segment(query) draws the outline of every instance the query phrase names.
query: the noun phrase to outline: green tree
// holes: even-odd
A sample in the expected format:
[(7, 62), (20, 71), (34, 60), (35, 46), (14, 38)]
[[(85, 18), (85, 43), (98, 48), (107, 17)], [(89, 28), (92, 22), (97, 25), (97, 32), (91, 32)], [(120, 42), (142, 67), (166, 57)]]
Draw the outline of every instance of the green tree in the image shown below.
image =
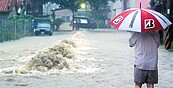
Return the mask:
[(60, 18), (58, 18), (53, 21), (53, 25), (56, 25), (56, 30), (59, 30), (60, 25), (64, 23), (64, 20)]
[(14, 38), (17, 39), (18, 37), (16, 32), (17, 28), (16, 29), (17, 24), (17, 20), (18, 22), (20, 20), (22, 24), (22, 29), (25, 30), (25, 23), (26, 25), (25, 20), (28, 19), (33, 19), (34, 17), (30, 15), (26, 14), (25, 13), (25, 8), (23, 7), (19, 15), (13, 15), (12, 18), (9, 19), (13, 19), (15, 24), (15, 28), (13, 29), (15, 29), (14, 34)]
[(108, 0), (84, 0), (87, 2), (91, 5), (91, 9), (94, 10), (98, 10), (99, 8), (103, 8), (103, 7), (108, 5)]
[(108, 6), (108, 0), (84, 0), (90, 4), (91, 8), (92, 12), (91, 10), (92, 15), (92, 19), (93, 18), (96, 20), (99, 27), (106, 27), (105, 22), (106, 19), (107, 21), (108, 14), (107, 14), (110, 10), (110, 8)]

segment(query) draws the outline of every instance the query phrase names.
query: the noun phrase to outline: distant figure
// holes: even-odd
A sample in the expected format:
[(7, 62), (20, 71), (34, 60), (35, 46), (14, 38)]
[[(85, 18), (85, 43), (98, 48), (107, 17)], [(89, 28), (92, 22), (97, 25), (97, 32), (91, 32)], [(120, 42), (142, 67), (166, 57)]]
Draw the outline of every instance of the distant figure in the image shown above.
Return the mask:
[(73, 26), (73, 20), (71, 20), (69, 25), (72, 26)]
[(154, 31), (152, 31), (150, 32), (140, 33), (136, 32), (133, 34), (129, 40), (129, 46), (131, 47), (135, 47), (135, 55), (134, 72), (134, 76), (135, 88), (140, 88), (143, 86), (141, 85), (145, 83), (147, 84), (147, 88), (154, 88), (154, 84), (157, 84), (158, 82), (158, 48), (160, 44), (160, 38), (158, 32)]

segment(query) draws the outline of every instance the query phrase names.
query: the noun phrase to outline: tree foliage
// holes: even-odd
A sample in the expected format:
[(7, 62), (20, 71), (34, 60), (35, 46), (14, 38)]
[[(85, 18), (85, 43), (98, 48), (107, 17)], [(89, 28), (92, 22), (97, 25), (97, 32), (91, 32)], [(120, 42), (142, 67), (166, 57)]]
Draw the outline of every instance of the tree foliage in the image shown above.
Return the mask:
[(103, 7), (107, 5), (108, 4), (108, 0), (84, 0), (90, 4), (92, 9), (98, 10), (98, 9)]
[(59, 2), (57, 3), (59, 3), (61, 8), (64, 9), (62, 8), (69, 9), (75, 12), (80, 8), (81, 0), (59, 0)]
[(57, 29), (56, 27), (56, 30), (59, 30), (60, 25), (64, 23), (64, 20), (62, 18), (58, 18), (53, 21), (53, 25), (56, 25)]
[(80, 8), (80, 5), (83, 0), (33, 0), (33, 3), (40, 3), (44, 4), (48, 2), (50, 2), (54, 3), (59, 4), (62, 9), (69, 9), (75, 12)]
[(92, 18), (96, 20), (98, 25), (98, 27), (106, 27), (105, 22), (106, 19), (107, 21), (108, 13), (109, 13), (108, 0), (84, 0), (89, 3), (91, 7)]
[(53, 3), (59, 4), (62, 9), (69, 9), (73, 11), (77, 11), (80, 7), (80, 4), (84, 2), (88, 2), (91, 6), (92, 9), (96, 9), (97, 10), (101, 7), (102, 7), (108, 4), (108, 0), (34, 0), (31, 2), (36, 3), (40, 3), (44, 4), (51, 1)]
[(25, 8), (22, 8), (22, 9), (19, 15), (13, 15), (12, 19), (16, 20), (23, 19), (21, 20), (29, 19), (33, 19), (34, 17), (30, 15), (26, 14), (25, 13)]

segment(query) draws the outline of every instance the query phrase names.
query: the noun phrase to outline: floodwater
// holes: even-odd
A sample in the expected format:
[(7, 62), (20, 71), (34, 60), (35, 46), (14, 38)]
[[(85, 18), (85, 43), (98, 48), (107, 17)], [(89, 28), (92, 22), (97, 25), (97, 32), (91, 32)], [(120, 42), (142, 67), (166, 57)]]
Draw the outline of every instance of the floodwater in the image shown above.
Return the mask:
[[(52, 36), (38, 36), (26, 37), (18, 40), (0, 43), (0, 84), (1, 84), (0, 88), (134, 88), (133, 75), (134, 51), (134, 49), (128, 46), (128, 40), (132, 34), (128, 32), (118, 31), (110, 29), (98, 29), (96, 30), (85, 30), (69, 32), (60, 32), (56, 33)], [(159, 49), (159, 82), (155, 88), (173, 88), (172, 80), (173, 74), (173, 53), (169, 52), (165, 50), (162, 44)], [(66, 41), (63, 47), (60, 43), (65, 40)], [(27, 64), (32, 62), (33, 63), (28, 66)], [(60, 46), (62, 48), (56, 48)], [(146, 88), (145, 84), (143, 88)], [(61, 59), (58, 58), (61, 57)]]

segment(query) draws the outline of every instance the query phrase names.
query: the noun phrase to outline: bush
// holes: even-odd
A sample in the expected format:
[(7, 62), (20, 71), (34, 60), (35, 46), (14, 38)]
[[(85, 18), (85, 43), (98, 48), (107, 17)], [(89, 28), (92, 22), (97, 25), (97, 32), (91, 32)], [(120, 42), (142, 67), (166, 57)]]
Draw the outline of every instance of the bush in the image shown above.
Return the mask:
[(56, 26), (56, 30), (58, 30), (61, 24), (62, 24), (66, 21), (62, 20), (64, 19), (58, 18), (54, 20), (53, 23), (53, 27), (55, 25)]

